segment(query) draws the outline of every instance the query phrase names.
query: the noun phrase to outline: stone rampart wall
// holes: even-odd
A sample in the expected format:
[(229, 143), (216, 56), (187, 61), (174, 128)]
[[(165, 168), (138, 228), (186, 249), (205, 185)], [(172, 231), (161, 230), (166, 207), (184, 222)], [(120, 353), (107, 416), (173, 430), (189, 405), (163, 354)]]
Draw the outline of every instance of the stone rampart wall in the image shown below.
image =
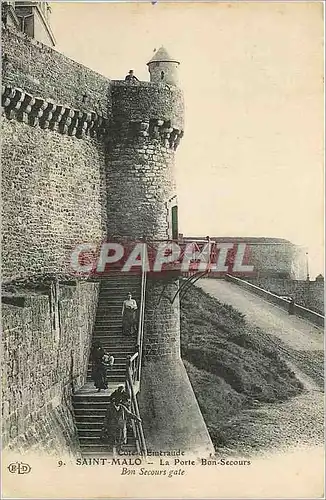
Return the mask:
[(70, 106), (86, 112), (92, 111), (106, 118), (110, 116), (111, 106), (110, 80), (86, 67), (66, 57), (55, 50), (32, 39), (23, 33), (17, 32), (10, 28), (2, 28), (2, 55), (3, 61), (2, 84), (20, 88), (24, 91), (30, 93), (36, 97), (53, 100), (58, 104)]
[(3, 448), (22, 452), (39, 451), (43, 450), (57, 454), (78, 452), (78, 445), (72, 411), (71, 396), (73, 391), (81, 387), (85, 382), (92, 331), (96, 310), (98, 291), (98, 284), (76, 283), (75, 286), (59, 285), (58, 308), (58, 317), (56, 322), (52, 314), (53, 308), (49, 294), (23, 291), (5, 295), (2, 307), (3, 337), (2, 375), (2, 419), (3, 425), (2, 444)]
[(88, 242), (100, 242), (106, 233), (105, 188), (105, 151), (102, 143), (95, 139), (80, 140), (72, 137), (4, 118), (2, 129), (2, 168), (3, 238), (2, 247), (3, 279), (7, 281), (42, 273), (66, 273), (72, 249), (79, 243)]

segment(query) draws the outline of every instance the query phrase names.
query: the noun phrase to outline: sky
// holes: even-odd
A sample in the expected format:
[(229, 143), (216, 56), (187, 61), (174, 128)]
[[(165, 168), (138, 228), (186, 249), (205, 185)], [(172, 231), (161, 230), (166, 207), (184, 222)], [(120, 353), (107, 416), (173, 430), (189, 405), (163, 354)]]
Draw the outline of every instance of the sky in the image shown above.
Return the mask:
[(51, 24), (57, 41), (56, 50), (112, 79), (123, 79), (131, 68), (141, 80), (150, 80), (146, 64), (161, 44), (180, 61), (180, 85), (184, 91), (186, 107), (185, 134), (176, 153), (176, 174), (179, 210), (179, 231), (186, 235), (237, 236), (264, 236), (285, 238), (308, 249), (311, 277), (323, 271), (323, 192), (324, 188), (323, 165), (323, 7), (321, 3), (271, 2), (248, 3), (190, 2), (177, 3), (159, 1), (154, 5), (149, 2), (52, 2)]

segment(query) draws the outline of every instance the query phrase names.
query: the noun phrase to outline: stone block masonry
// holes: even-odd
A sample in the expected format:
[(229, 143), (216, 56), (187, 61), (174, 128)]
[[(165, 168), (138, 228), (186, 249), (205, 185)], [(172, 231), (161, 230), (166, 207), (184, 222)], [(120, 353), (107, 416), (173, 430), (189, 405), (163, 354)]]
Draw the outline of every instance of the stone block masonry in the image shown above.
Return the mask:
[(163, 356), (171, 356), (176, 358), (180, 358), (180, 326), (179, 322), (180, 314), (179, 296), (174, 298), (179, 286), (178, 280), (173, 282), (164, 280), (149, 279), (147, 286), (147, 296), (145, 314), (145, 332), (144, 347), (145, 351), (144, 356), (144, 364), (148, 360), (160, 359)]
[(3, 279), (8, 280), (45, 272), (52, 273), (64, 272), (70, 257), (70, 253), (76, 244), (87, 241), (100, 241), (106, 231), (105, 198), (105, 154), (103, 146), (94, 139), (80, 140), (35, 127), (30, 127), (14, 120), (10, 121), (4, 119), (2, 128), (3, 140), (2, 156), (3, 224)]
[(86, 112), (93, 111), (105, 118), (109, 117), (111, 113), (111, 94), (109, 88), (110, 80), (86, 67), (66, 57), (55, 50), (32, 39), (26, 35), (8, 28), (2, 28), (2, 56), (3, 60), (2, 71), (2, 84), (20, 88), (36, 97), (53, 100), (58, 104), (66, 105)]
[(144, 236), (150, 239), (168, 239), (168, 212), (167, 201), (175, 192), (175, 183), (172, 175), (174, 162), (174, 152), (159, 144), (153, 146), (145, 144), (143, 145), (134, 145), (118, 146), (111, 151), (110, 158), (111, 167), (107, 171), (106, 183), (107, 187), (107, 206), (108, 230), (109, 236), (122, 236), (127, 235), (131, 238), (140, 238)]
[(114, 122), (145, 121), (154, 118), (168, 120), (171, 126), (180, 130), (184, 130), (184, 101), (182, 91), (176, 87), (164, 84), (160, 84), (149, 82), (141, 82), (136, 85), (131, 85), (121, 81), (112, 81), (112, 111)]
[(3, 304), (3, 324), (2, 395), (3, 449), (13, 449), (21, 453), (35, 451), (45, 451), (59, 456), (63, 453), (78, 454), (78, 445), (72, 413), (71, 398), (72, 389), (76, 390), (85, 383), (87, 366), (94, 320), (96, 312), (98, 289), (98, 284), (77, 283), (75, 287), (59, 285), (59, 311), (60, 323), (58, 329), (54, 327), (50, 311), (50, 300), (48, 295), (33, 292), (21, 291), (25, 298), (25, 307)]
[(4, 282), (43, 273), (63, 274), (73, 246), (81, 242), (100, 241), (106, 236), (106, 207), (105, 164), (106, 146), (103, 135), (111, 110), (110, 80), (71, 60), (54, 50), (18, 32), (4, 28), (2, 33), (3, 77), (3, 104), (5, 112), (2, 128), (3, 245), (2, 250), (3, 278)]

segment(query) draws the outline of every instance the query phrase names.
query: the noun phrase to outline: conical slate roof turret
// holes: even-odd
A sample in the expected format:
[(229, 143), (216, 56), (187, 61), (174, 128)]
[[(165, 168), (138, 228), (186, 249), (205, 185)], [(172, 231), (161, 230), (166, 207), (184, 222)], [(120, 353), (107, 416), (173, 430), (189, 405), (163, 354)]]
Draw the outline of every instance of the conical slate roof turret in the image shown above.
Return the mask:
[(148, 65), (153, 62), (172, 62), (180, 64), (180, 62), (169, 55), (166, 49), (162, 46), (155, 52), (153, 56), (147, 64)]

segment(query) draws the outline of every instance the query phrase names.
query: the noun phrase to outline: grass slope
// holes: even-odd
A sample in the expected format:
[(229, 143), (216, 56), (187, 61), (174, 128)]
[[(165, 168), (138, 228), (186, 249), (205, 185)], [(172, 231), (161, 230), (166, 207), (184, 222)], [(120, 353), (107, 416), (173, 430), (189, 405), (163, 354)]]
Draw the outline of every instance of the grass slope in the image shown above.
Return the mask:
[(245, 321), (244, 316), (231, 306), (221, 303), (196, 287), (192, 287), (181, 300), (181, 350), (184, 363), (210, 434), (215, 448), (223, 447), (234, 441), (229, 423), (246, 409), (256, 406), (260, 403), (282, 402), (304, 390), (302, 385), (280, 356), (269, 335), (257, 328), (254, 328)]

